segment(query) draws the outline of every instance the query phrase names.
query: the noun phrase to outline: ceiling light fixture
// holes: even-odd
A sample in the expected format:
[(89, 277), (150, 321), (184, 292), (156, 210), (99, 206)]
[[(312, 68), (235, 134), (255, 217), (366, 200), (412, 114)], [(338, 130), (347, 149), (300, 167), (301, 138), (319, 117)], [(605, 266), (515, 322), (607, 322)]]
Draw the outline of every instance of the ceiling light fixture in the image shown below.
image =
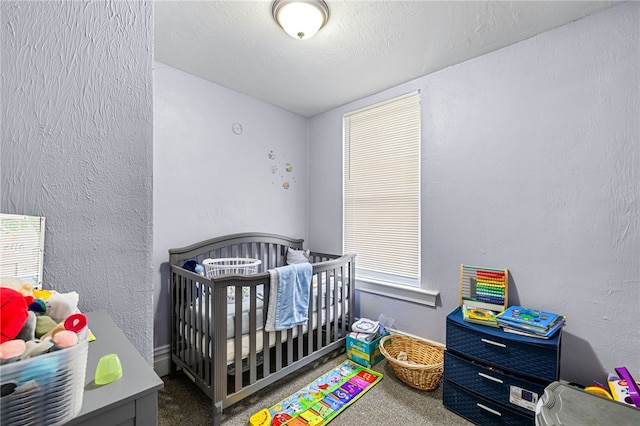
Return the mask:
[(327, 3), (323, 0), (274, 0), (272, 7), (272, 14), (274, 18), (287, 34), (297, 39), (307, 39), (313, 36), (327, 23), (329, 16), (329, 9)]

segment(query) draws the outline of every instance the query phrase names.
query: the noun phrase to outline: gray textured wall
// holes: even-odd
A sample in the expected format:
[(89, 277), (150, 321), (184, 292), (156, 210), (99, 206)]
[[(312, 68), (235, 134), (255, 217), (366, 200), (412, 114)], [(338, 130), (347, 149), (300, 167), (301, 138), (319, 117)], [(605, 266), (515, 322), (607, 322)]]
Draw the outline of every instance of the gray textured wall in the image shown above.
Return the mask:
[(439, 306), (432, 308), (371, 294), (359, 293), (360, 315), (376, 319), (381, 312), (395, 318), (398, 329), (445, 343), (445, 318), (459, 303), (459, 268), (461, 263), (511, 269), (509, 302), (568, 315), (563, 341), (561, 378), (587, 384), (602, 379), (621, 364), (640, 374), (640, 332), (636, 317), (640, 302), (640, 144), (640, 74), (640, 4), (633, 1), (464, 63), (446, 69), (310, 119), (310, 135), (310, 240), (316, 249), (333, 251), (341, 247), (341, 174), (342, 113), (416, 89), (421, 90), (423, 122), (422, 245), (422, 275), (424, 287), (441, 290)]
[(151, 276), (152, 226), (152, 3), (139, 1), (45, 2), (3, 1), (1, 25), (2, 127), (1, 150), (2, 212), (46, 216), (43, 286), (63, 292), (76, 291), (80, 294), (80, 310), (106, 309), (146, 359), (152, 360), (153, 286)]

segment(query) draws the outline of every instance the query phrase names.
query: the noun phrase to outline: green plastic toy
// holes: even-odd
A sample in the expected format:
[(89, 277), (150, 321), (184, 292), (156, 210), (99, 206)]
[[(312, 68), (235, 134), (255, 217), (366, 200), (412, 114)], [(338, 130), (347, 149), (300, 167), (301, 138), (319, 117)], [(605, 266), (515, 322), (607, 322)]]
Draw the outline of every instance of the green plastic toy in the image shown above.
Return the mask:
[(121, 378), (123, 374), (121, 362), (117, 354), (106, 354), (99, 359), (95, 375), (95, 383), (98, 385), (103, 385), (111, 383)]

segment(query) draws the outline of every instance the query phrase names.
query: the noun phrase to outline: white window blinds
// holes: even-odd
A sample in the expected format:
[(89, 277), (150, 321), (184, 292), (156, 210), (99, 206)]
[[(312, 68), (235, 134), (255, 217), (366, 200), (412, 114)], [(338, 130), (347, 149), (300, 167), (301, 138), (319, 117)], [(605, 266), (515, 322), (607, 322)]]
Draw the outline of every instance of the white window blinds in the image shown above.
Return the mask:
[(0, 277), (8, 277), (17, 278), (35, 288), (41, 289), (43, 268), (45, 221), (44, 217), (0, 213)]
[(420, 258), (420, 131), (421, 116), (419, 91), (409, 94), (347, 114), (344, 119), (344, 250), (358, 254), (356, 262), (358, 278), (409, 285), (419, 286)]

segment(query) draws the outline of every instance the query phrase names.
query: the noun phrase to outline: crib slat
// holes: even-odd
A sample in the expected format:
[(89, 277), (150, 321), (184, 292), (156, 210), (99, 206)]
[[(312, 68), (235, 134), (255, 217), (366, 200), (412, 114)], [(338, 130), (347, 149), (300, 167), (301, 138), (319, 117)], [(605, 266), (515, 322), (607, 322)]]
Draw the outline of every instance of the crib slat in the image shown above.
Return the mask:
[[(186, 311), (186, 332), (188, 337), (194, 332), (193, 330), (192, 317), (193, 313), (190, 309)], [(187, 358), (189, 365), (194, 366), (194, 355), (193, 344), (187, 346)], [(187, 300), (193, 300), (193, 295), (191, 289), (191, 287), (188, 282), (188, 278), (185, 278), (186, 283), (187, 295)]]
[[(250, 253), (249, 257), (252, 258), (256, 259), (260, 259), (260, 254), (259, 256), (258, 248), (256, 243), (251, 243), (249, 247), (249, 253)], [(258, 267), (257, 271), (260, 273), (265, 271), (264, 266), (264, 265), (261, 261), (261, 263)]]
[(249, 364), (250, 368), (249, 373), (249, 381), (252, 385), (257, 379), (257, 360), (256, 337), (257, 305), (257, 290), (256, 286), (251, 286), (249, 292), (250, 307), (249, 312)]
[(181, 296), (182, 290), (182, 281), (178, 275), (172, 271), (174, 287), (171, 293), (174, 300), (173, 313), (174, 317), (172, 331), (172, 351), (176, 352), (178, 356), (182, 359), (182, 334), (180, 333), (182, 321), (181, 311), (180, 307), (183, 306), (183, 301)]
[[(297, 353), (295, 359), (297, 360), (303, 358), (305, 354), (304, 351), (304, 331), (305, 325), (300, 325), (299, 327), (298, 325), (297, 340)], [(308, 331), (310, 328), (310, 321), (312, 320), (308, 320), (306, 327)]]
[(310, 318), (308, 323), (307, 332), (307, 354), (313, 352), (314, 348), (313, 347), (313, 315), (314, 315), (312, 307), (313, 301), (313, 289), (311, 289), (310, 301), (309, 318)]
[[(183, 334), (186, 340), (184, 344), (183, 351), (183, 355), (185, 360), (189, 363), (189, 349), (191, 345), (191, 331), (189, 328), (189, 311), (185, 306), (185, 310), (183, 313)], [(187, 279), (186, 276), (183, 280), (183, 286), (185, 297), (188, 301), (188, 286)]]
[(184, 334), (182, 330), (183, 319), (181, 306), (184, 306), (183, 293), (184, 289), (182, 280), (180, 276), (173, 272), (175, 286), (172, 294), (175, 300), (174, 311), (174, 324), (172, 328), (173, 339), (172, 342), (173, 349), (177, 354), (180, 359), (183, 359), (184, 354), (183, 349)]
[(290, 365), (293, 361), (293, 355), (294, 343), (293, 334), (295, 327), (286, 331), (287, 337), (287, 342), (286, 349), (287, 347), (285, 366)]
[[(262, 340), (263, 360), (264, 358), (263, 367), (263, 377), (268, 376), (271, 372), (271, 352), (269, 348), (270, 341), (268, 331), (267, 333), (264, 326), (262, 329)], [(270, 282), (268, 281), (264, 283), (263, 298), (263, 314), (266, 322), (267, 308), (269, 306), (270, 296)]]
[(214, 282), (212, 293), (212, 300), (214, 315), (212, 319), (213, 334), (212, 339), (213, 367), (213, 375), (211, 385), (214, 397), (213, 401), (223, 401), (227, 395), (227, 356), (226, 321), (215, 321), (216, 315), (214, 314), (218, 312), (223, 314), (222, 318), (226, 318), (226, 296), (227, 290), (226, 285)]
[(333, 317), (331, 299), (331, 284), (332, 270), (324, 272), (325, 284), (323, 295), (323, 303), (325, 308), (323, 312), (324, 316), (324, 322), (325, 324), (323, 336), (323, 342), (322, 346), (326, 345), (330, 342), (332, 337), (333, 322)]
[(274, 368), (276, 372), (280, 370), (282, 367), (282, 332), (280, 331), (276, 331), (275, 334), (275, 366)]
[[(312, 337), (313, 333), (314, 311), (313, 307), (314, 303), (314, 287), (313, 282), (318, 283), (320, 279), (318, 275), (314, 270), (312, 277), (312, 283), (309, 290), (309, 305), (308, 310), (307, 333), (307, 338), (306, 342), (307, 346), (307, 351), (301, 356), (305, 356), (313, 350), (313, 344)], [(301, 344), (304, 343), (304, 336), (299, 334), (299, 340)]]
[(199, 296), (199, 284), (193, 279), (189, 277), (192, 299), (190, 300), (196, 300), (197, 306), (197, 311), (192, 311), (192, 320), (195, 338), (195, 341), (193, 347), (196, 370), (201, 378), (206, 378), (205, 372), (204, 353), (204, 346), (206, 342), (204, 342), (203, 338), (206, 334), (204, 325), (207, 321), (204, 315), (204, 307), (206, 303), (204, 299)]
[[(189, 312), (189, 325), (190, 331), (194, 336), (192, 344), (190, 346), (191, 363), (194, 369), (199, 375), (199, 377), (203, 375), (198, 362), (198, 354), (202, 344), (200, 337), (201, 335), (198, 325), (196, 312), (192, 308)], [(195, 300), (196, 298), (193, 280), (187, 277), (188, 285), (188, 294), (189, 300)], [(196, 309), (199, 309), (199, 308), (196, 301)], [(196, 311), (201, 312), (200, 310)]]
[(241, 390), (242, 386), (242, 374), (243, 370), (242, 359), (242, 314), (243, 290), (242, 286), (237, 284), (231, 287), (235, 294), (234, 313), (234, 353), (235, 375), (235, 392)]
[[(179, 347), (180, 359), (186, 360), (186, 342), (188, 330), (186, 326), (186, 312), (185, 305), (180, 305), (178, 314), (179, 318), (179, 329), (178, 333), (179, 343)], [(186, 290), (185, 279), (181, 275), (178, 279), (179, 281), (179, 297), (183, 302), (186, 297)]]
[(203, 318), (204, 334), (205, 338), (203, 339), (204, 353), (204, 380), (207, 385), (211, 387), (211, 376), (212, 378), (211, 363), (212, 356), (211, 349), (212, 346), (211, 341), (211, 329), (210, 322), (206, 319), (212, 318), (211, 303), (210, 288), (203, 284), (201, 288), (201, 298), (204, 302), (205, 305)]
[[(322, 316), (321, 301), (321, 297), (319, 297), (318, 300), (317, 318), (316, 333), (315, 332), (316, 338), (316, 344), (315, 348), (316, 350), (321, 348), (322, 346)], [(319, 289), (318, 293), (320, 296), (321, 292)]]
[(342, 279), (342, 268), (335, 268), (333, 271), (334, 278), (333, 299), (334, 300), (333, 307), (334, 312), (333, 314), (334, 322), (333, 337), (333, 341), (338, 340), (340, 333), (339, 327), (341, 322), (341, 318), (340, 316), (341, 312), (344, 312), (344, 309), (341, 309), (342, 300), (343, 298), (341, 288), (344, 282)]

